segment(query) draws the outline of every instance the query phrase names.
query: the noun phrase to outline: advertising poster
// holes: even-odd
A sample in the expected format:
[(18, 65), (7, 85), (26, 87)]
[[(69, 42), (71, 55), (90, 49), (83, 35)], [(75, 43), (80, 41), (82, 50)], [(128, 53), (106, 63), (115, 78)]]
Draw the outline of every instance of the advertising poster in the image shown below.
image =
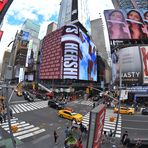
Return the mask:
[(66, 79), (79, 79), (79, 31), (77, 27), (78, 26), (73, 25), (69, 25), (65, 26), (61, 40), (63, 49), (62, 61), (63, 65), (61, 69), (61, 76), (62, 74), (61, 78)]
[(87, 143), (87, 148), (100, 148), (101, 146), (102, 135), (104, 124), (105, 117), (106, 111), (105, 105), (101, 104), (100, 105), (96, 107), (91, 111), (90, 118), (89, 129), (89, 133)]
[(142, 67), (143, 75), (143, 82), (144, 84), (148, 84), (148, 46), (141, 46), (140, 49), (142, 60), (142, 66), (143, 68)]
[(8, 0), (1, 0), (0, 3), (0, 12), (1, 12), (6, 4), (7, 4)]
[(142, 79), (141, 64), (141, 59), (140, 55), (139, 48), (138, 46), (132, 46), (134, 47), (129, 47), (120, 49), (117, 53), (116, 51), (116, 56), (112, 56), (112, 60), (114, 64), (113, 67), (113, 80), (119, 83), (120, 79), (120, 69), (121, 71), (121, 79), (123, 84), (140, 84), (142, 83)]
[(0, 30), (0, 42), (1, 40), (1, 39), (3, 35), (3, 31)]
[(122, 10), (105, 10), (104, 13), (106, 19), (108, 30), (109, 38), (112, 39), (131, 39), (131, 38), (127, 22), (126, 21), (125, 16)]
[(29, 61), (31, 55), (31, 51), (33, 48), (33, 40), (30, 40), (28, 46), (28, 48), (26, 60), (26, 65), (24, 66), (28, 67)]
[(61, 39), (63, 50), (63, 55), (62, 60), (63, 64), (63, 68), (61, 71), (63, 80), (64, 79), (75, 79), (86, 80), (97, 81), (97, 64), (96, 47), (92, 41), (91, 41), (89, 36), (88, 36), (81, 30), (76, 26), (74, 25), (67, 25), (64, 30), (63, 35)]
[(108, 32), (110, 40), (115, 40), (132, 39), (136, 40), (147, 39), (148, 37), (148, 27), (147, 29), (148, 22), (147, 24), (148, 16), (148, 11), (141, 10), (135, 9), (125, 9), (119, 10), (115, 9), (113, 10), (105, 10), (104, 13), (108, 29)]

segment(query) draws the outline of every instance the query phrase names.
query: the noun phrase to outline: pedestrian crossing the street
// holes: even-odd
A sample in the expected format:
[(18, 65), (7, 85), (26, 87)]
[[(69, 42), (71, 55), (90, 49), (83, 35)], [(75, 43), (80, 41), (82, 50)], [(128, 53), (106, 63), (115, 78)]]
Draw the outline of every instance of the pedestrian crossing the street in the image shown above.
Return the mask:
[(88, 101), (90, 100), (85, 101), (87, 100), (75, 100), (77, 101), (73, 101), (73, 103), (81, 104), (84, 105), (93, 106), (93, 101)]
[(32, 102), (19, 104), (11, 105), (10, 107), (12, 111), (13, 114), (19, 113), (26, 112), (39, 109), (43, 108), (48, 107), (48, 101), (39, 101), (37, 102)]
[[(114, 131), (116, 124), (116, 120), (113, 121), (115, 122), (110, 122), (110, 117), (114, 117), (117, 118), (117, 114), (114, 114), (113, 111), (114, 110), (108, 109), (106, 110), (106, 114), (105, 118), (103, 131), (109, 132), (110, 130)], [(121, 136), (121, 124), (122, 120), (121, 119), (121, 115), (119, 115), (119, 119), (117, 127), (117, 131), (115, 137), (116, 137), (120, 138)], [(82, 122), (87, 128), (89, 124), (89, 119), (90, 113), (89, 111), (84, 117), (83, 115), (83, 120)]]
[[(15, 126), (19, 129), (14, 133), (13, 132), (13, 136), (21, 140), (22, 140), (26, 138), (34, 136), (41, 133), (45, 132), (45, 129), (43, 128), (35, 127), (35, 126), (25, 122), (26, 121), (19, 121), (18, 118), (13, 117), (13, 119), (11, 119), (11, 127), (15, 125), (17, 125)], [(8, 122), (6, 119), (6, 122), (1, 124), (1, 127), (6, 131), (9, 133), (10, 133), (9, 128)]]

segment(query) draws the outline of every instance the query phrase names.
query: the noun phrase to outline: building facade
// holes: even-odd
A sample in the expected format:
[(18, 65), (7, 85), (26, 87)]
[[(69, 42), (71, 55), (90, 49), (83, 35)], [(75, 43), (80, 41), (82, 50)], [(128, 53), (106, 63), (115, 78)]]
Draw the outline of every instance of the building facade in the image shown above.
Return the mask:
[(146, 0), (112, 0), (113, 6), (114, 4), (115, 9), (142, 9), (140, 8), (148, 10), (148, 1)]
[(11, 52), (7, 51), (5, 51), (4, 54), (2, 62), (1, 76), (1, 79), (5, 80), (3, 79), (5, 79), (5, 75), (7, 68), (8, 64), (9, 66), (9, 61)]
[(52, 32), (56, 30), (57, 28), (57, 24), (54, 22), (53, 22), (49, 24), (47, 28), (46, 35), (47, 35)]
[(26, 31), (24, 32), (29, 32), (29, 37), (28, 38), (29, 42), (31, 40), (33, 40), (32, 47), (33, 45), (32, 49), (33, 48), (34, 55), (34, 59), (35, 63), (37, 60), (39, 48), (40, 40), (38, 38), (39, 33), (40, 29), (40, 26), (35, 22), (33, 20), (27, 19), (22, 26), (21, 30)]
[(59, 28), (67, 24), (78, 24), (78, 25), (82, 24), (82, 28), (84, 25), (84, 29), (86, 29), (86, 31), (90, 32), (90, 21), (88, 9), (87, 0), (62, 0), (61, 3), (59, 15), (58, 22), (58, 28)]

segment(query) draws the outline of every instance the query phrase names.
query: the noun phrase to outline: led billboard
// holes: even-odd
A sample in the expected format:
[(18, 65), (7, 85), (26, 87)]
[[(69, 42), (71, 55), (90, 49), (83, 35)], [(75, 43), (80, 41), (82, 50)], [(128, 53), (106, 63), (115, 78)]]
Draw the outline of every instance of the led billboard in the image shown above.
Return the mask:
[(141, 62), (141, 58), (138, 46), (132, 46), (134, 47), (129, 47), (120, 49), (118, 52), (112, 54), (112, 78), (113, 82), (119, 82), (120, 76), (120, 72), (121, 70), (121, 75), (122, 83), (126, 85), (127, 84), (140, 84), (142, 83), (142, 79)]
[(61, 39), (63, 50), (63, 55), (62, 59), (63, 65), (61, 73), (63, 79), (73, 79), (88, 80), (97, 81), (97, 65), (96, 48), (93, 42), (91, 41), (89, 36), (87, 35), (80, 29), (77, 26), (73, 25), (66, 25), (64, 29), (62, 39)]
[(148, 18), (148, 11), (132, 9), (120, 10), (114, 9), (116, 10), (105, 10), (104, 13), (106, 21), (107, 22), (108, 32), (110, 40), (115, 40), (132, 39), (140, 40), (143, 39), (147, 39), (148, 37), (148, 28), (147, 24)]
[(148, 84), (148, 46), (141, 46), (140, 49), (142, 60), (142, 66), (143, 78), (143, 82), (144, 84)]
[(74, 25), (67, 25), (62, 28), (53, 32), (45, 37), (43, 41), (42, 51), (42, 56), (40, 68), (40, 78), (43, 79), (69, 79), (86, 80), (97, 81), (97, 65), (96, 48), (89, 36), (84, 33), (81, 29)]

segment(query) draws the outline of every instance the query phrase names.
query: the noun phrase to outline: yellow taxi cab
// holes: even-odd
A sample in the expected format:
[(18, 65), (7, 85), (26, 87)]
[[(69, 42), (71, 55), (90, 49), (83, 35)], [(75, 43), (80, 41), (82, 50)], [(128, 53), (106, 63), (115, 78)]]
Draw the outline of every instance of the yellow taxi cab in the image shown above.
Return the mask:
[(67, 119), (76, 121), (77, 122), (81, 122), (83, 120), (83, 116), (81, 114), (77, 113), (71, 111), (66, 109), (61, 109), (63, 110), (59, 110), (58, 113), (59, 116)]
[[(126, 107), (120, 107), (120, 114), (124, 114), (133, 115), (134, 113), (134, 108)], [(114, 109), (114, 113), (118, 113), (118, 107), (115, 107)]]
[(17, 96), (22, 96), (23, 95), (22, 91), (18, 91), (16, 92)]

